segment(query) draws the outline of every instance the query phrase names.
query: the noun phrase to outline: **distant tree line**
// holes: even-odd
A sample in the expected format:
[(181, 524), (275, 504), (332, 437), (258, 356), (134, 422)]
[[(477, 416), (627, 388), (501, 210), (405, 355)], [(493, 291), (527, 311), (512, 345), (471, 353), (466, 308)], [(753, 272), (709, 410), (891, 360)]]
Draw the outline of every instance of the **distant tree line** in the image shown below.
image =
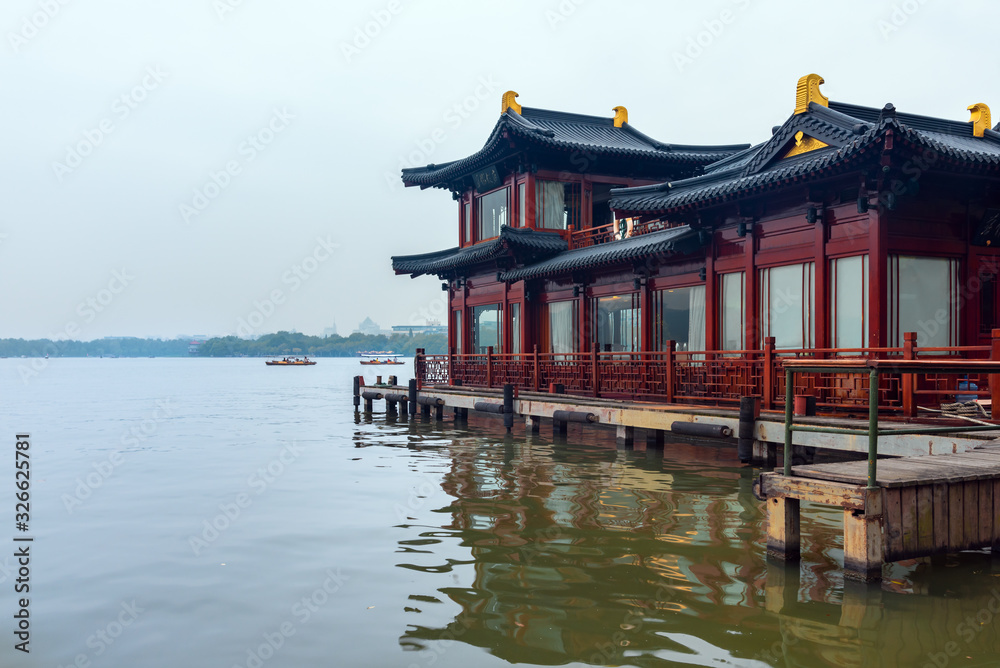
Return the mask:
[[(404, 334), (388, 336), (355, 333), (347, 337), (335, 336), (321, 337), (281, 331), (251, 340), (231, 336), (210, 339), (200, 346), (198, 355), (212, 357), (239, 356), (300, 355), (339, 357), (354, 356), (361, 351), (384, 351), (412, 355), (416, 348), (424, 348), (428, 354), (441, 354), (447, 352), (447, 336), (443, 334)], [(168, 340), (135, 338), (116, 338), (91, 341), (54, 341), (47, 339), (30, 340), (18, 339), (0, 339), (0, 357), (94, 357), (107, 356), (130, 357), (188, 357), (190, 338)]]
[(239, 355), (256, 356), (281, 355), (306, 355), (318, 357), (349, 357), (365, 351), (381, 351), (412, 355), (415, 349), (422, 348), (429, 354), (442, 354), (447, 352), (447, 334), (400, 334), (389, 336), (354, 333), (347, 337), (336, 336), (322, 337), (282, 331), (274, 334), (264, 335), (254, 340), (243, 339), (233, 336), (212, 339), (201, 345), (199, 354), (203, 356), (218, 357)]
[(189, 339), (176, 339), (170, 340), (131, 338), (102, 339), (88, 342), (44, 339), (35, 340), (13, 339), (0, 339), (0, 357), (43, 357), (47, 355), (51, 357), (93, 357), (108, 356), (131, 357), (179, 357), (188, 355)]

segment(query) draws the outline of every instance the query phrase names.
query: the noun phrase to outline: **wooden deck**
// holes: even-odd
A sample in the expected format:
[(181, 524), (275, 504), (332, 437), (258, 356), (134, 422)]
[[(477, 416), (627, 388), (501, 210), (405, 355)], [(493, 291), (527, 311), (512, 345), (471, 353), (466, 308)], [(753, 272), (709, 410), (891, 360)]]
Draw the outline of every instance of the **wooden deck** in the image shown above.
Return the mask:
[(874, 580), (880, 577), (883, 563), (973, 549), (989, 548), (1000, 553), (1000, 446), (987, 445), (959, 454), (880, 459), (875, 490), (867, 487), (867, 461), (792, 466), (792, 478), (778, 473), (765, 473), (759, 479), (756, 492), (768, 502), (769, 530), (768, 555), (780, 561), (796, 561), (799, 553), (798, 520), (801, 500), (844, 508), (845, 534), (845, 574), (855, 579)]

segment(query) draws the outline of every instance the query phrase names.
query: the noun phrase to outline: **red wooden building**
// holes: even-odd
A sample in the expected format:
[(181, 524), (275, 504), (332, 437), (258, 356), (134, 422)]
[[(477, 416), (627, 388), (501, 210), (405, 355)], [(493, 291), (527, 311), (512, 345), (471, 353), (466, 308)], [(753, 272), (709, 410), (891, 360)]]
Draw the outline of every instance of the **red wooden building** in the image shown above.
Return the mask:
[[(791, 356), (991, 356), (992, 331), (1000, 326), (1000, 298), (996, 278), (1000, 265), (1000, 138), (985, 104), (972, 104), (968, 123), (903, 113), (888, 104), (881, 109), (831, 102), (820, 92), (821, 77), (811, 74), (798, 81), (795, 110), (763, 143), (753, 146), (682, 146), (659, 143), (633, 129), (621, 107), (613, 120), (518, 107), (511, 92), (505, 95), (502, 116), (482, 151), (460, 161), (402, 172), (405, 184), (450, 189), (458, 203), (458, 247), (436, 253), (392, 258), (398, 274), (434, 274), (445, 280), (451, 307), (449, 334), (452, 355), (418, 358), (420, 382), (498, 386), (509, 381), (531, 390), (562, 382), (570, 393), (683, 402), (725, 402), (760, 394), (766, 408), (784, 402), (782, 359)], [(917, 402), (932, 403), (960, 389), (953, 380), (928, 378), (920, 385), (889, 375), (880, 389), (883, 405), (913, 413)], [(860, 378), (804, 375), (802, 389), (830, 406), (856, 403), (863, 388)], [(969, 379), (983, 392), (989, 379)]]

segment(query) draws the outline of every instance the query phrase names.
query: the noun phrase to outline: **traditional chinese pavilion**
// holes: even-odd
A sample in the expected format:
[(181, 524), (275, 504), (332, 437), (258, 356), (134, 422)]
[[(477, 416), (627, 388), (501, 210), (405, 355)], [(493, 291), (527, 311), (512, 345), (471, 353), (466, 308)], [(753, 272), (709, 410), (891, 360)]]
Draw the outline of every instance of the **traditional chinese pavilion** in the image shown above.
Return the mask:
[[(418, 377), (425, 384), (459, 381), (466, 386), (512, 384), (535, 390), (560, 382), (569, 393), (683, 402), (724, 402), (761, 394), (766, 408), (784, 400), (780, 362), (789, 356), (990, 356), (991, 332), (1000, 326), (1000, 295), (996, 283), (1000, 260), (1000, 132), (991, 128), (989, 107), (974, 103), (968, 122), (898, 112), (891, 104), (875, 108), (829, 101), (819, 89), (824, 79), (811, 73), (798, 81), (793, 113), (756, 146), (689, 146), (661, 143), (633, 129), (622, 106), (611, 119), (519, 107), (512, 91), (504, 95), (501, 117), (482, 150), (460, 161), (403, 171), (404, 184), (449, 189), (458, 203), (458, 246), (429, 254), (392, 258), (397, 274), (433, 274), (444, 280), (450, 303), (449, 355), (419, 359)], [(802, 381), (822, 403), (836, 405), (857, 400), (849, 381), (813, 376)], [(900, 379), (888, 377), (880, 395), (884, 405), (914, 411), (915, 401)], [(927, 394), (954, 394), (955, 390), (930, 378)], [(963, 389), (984, 390), (988, 380), (970, 379)]]

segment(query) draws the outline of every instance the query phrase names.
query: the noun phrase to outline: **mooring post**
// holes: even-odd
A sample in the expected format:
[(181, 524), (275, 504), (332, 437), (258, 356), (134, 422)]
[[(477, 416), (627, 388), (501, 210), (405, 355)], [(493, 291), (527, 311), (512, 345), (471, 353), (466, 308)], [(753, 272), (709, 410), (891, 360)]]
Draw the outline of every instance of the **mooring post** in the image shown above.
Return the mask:
[(396, 386), (397, 384), (397, 376), (391, 374), (388, 378), (388, 384), (391, 386)]
[(354, 406), (357, 411), (360, 406), (360, 389), (362, 381), (362, 377), (356, 375), (353, 379), (353, 390)]
[(616, 429), (616, 445), (618, 449), (623, 449), (630, 450), (634, 448), (634, 435), (635, 427), (632, 426), (618, 425)]
[(397, 402), (386, 397), (386, 416), (397, 416)]
[(408, 391), (408, 401), (409, 415), (415, 416), (417, 412), (417, 404), (416, 400), (417, 396), (417, 380), (412, 378), (409, 382)]
[(739, 460), (743, 463), (750, 463), (753, 457), (753, 451), (755, 424), (760, 414), (760, 396), (749, 396), (740, 398), (738, 442), (737, 448)]
[(504, 385), (503, 390), (504, 416), (504, 423), (507, 433), (511, 433), (514, 423), (514, 385), (509, 383)]
[(883, 513), (881, 488), (866, 489), (865, 510), (844, 509), (844, 556), (845, 578), (868, 582), (880, 579), (882, 574), (883, 554)]
[(373, 399), (365, 396), (364, 401), (364, 406), (365, 406), (364, 410), (367, 415), (373, 412)]
[(767, 505), (768, 528), (767, 549), (768, 556), (780, 561), (798, 561), (800, 556), (800, 501), (796, 499), (783, 497), (768, 498)]
[(436, 421), (443, 421), (444, 404), (439, 404), (435, 406), (435, 417)]

